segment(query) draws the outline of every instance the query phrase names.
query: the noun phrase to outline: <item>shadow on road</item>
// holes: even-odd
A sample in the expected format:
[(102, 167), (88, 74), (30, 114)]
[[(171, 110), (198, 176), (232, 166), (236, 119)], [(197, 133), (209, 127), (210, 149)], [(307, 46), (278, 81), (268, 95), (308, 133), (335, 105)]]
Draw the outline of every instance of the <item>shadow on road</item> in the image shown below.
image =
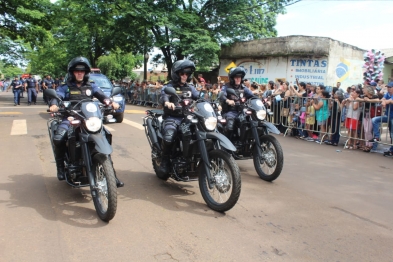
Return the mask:
[[(13, 175), (9, 176), (10, 182), (4, 183), (0, 183), (0, 190), (8, 191), (10, 196), (8, 200), (0, 200), (0, 204), (5, 204), (9, 208), (32, 208), (45, 219), (53, 221), (59, 221), (73, 226), (85, 228), (94, 228), (106, 226), (107, 224), (99, 219), (95, 211), (93, 202), (90, 195), (90, 191), (85, 189), (73, 189), (64, 182), (59, 182), (56, 177), (44, 177), (41, 175), (23, 174), (21, 175)], [(56, 187), (50, 190), (55, 195), (50, 198), (51, 192), (48, 191), (47, 183)], [(79, 205), (89, 203), (92, 207), (88, 208)]]
[[(225, 216), (225, 213), (213, 212), (205, 203), (199, 191), (198, 182), (177, 182), (170, 179), (168, 181), (164, 181), (157, 178), (154, 173), (142, 172), (132, 172), (124, 170), (115, 170), (119, 178), (124, 181), (125, 187), (118, 190), (118, 194), (119, 198), (123, 198), (127, 201), (128, 200), (137, 199), (150, 202), (168, 210), (179, 212), (187, 212), (202, 216), (212, 217)], [(189, 199), (194, 195), (200, 199), (200, 201), (196, 201)]]

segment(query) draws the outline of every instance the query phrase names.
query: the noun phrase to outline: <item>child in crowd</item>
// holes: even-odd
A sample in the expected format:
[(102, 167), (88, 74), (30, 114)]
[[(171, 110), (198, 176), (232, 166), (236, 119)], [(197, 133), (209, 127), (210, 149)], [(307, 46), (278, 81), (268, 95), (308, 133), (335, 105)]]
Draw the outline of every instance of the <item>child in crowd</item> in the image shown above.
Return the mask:
[(344, 100), (343, 100), (342, 104), (346, 106), (347, 108), (347, 113), (346, 117), (345, 126), (349, 131), (349, 138), (347, 142), (346, 149), (355, 149), (357, 148), (356, 144), (357, 136), (358, 122), (361, 110), (360, 109), (359, 104), (356, 100), (359, 96), (361, 92), (359, 91), (361, 90), (352, 90), (352, 91), (349, 98)]
[[(313, 127), (315, 123), (315, 110), (311, 102), (312, 99), (310, 98), (307, 99), (306, 108), (306, 116), (305, 129), (308, 130), (312, 130)], [(314, 142), (313, 136), (313, 132), (311, 131), (307, 131), (308, 137), (304, 139), (307, 141)]]

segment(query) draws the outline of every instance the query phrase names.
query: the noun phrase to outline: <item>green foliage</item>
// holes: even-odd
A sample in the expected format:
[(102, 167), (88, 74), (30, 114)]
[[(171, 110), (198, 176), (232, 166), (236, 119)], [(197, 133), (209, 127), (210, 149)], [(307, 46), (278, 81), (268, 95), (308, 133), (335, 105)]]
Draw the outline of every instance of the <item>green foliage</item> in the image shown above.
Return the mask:
[[(145, 1), (131, 0), (117, 0), (118, 5), (122, 8), (122, 16), (115, 19), (115, 25), (123, 29), (126, 34), (139, 36), (141, 44), (149, 49), (154, 46), (159, 47), (163, 54), (163, 58), (170, 71), (173, 61), (186, 58), (195, 61), (199, 71), (205, 71), (217, 66), (220, 45), (237, 41), (251, 40), (266, 37), (273, 37), (277, 34), (275, 27), (277, 14), (285, 12), (283, 7), (301, 0), (270, 0), (266, 1), (250, 0), (227, 0), (223, 1), (203, 0), (196, 1), (188, 0), (169, 1), (165, 0), (149, 0)], [(153, 62), (158, 62), (161, 58), (155, 57)], [(134, 26), (124, 27), (131, 24)], [(148, 30), (147, 34), (144, 30)]]
[(16, 66), (12, 65), (6, 65), (2, 62), (0, 62), (0, 75), (3, 74), (4, 76), (4, 78), (8, 78), (12, 79), (17, 75), (21, 75), (23, 72), (24, 71), (20, 68)]
[(8, 37), (13, 40), (23, 39), (34, 44), (39, 42), (48, 35), (48, 31), (51, 27), (53, 23), (53, 19), (55, 18), (55, 6), (48, 0), (2, 0), (0, 6), (0, 21), (1, 25), (0, 30), (0, 35), (3, 37)]
[(143, 56), (141, 55), (134, 56), (132, 53), (123, 53), (118, 49), (108, 55), (99, 57), (97, 64), (103, 74), (105, 74), (108, 78), (113, 79), (122, 79), (128, 76), (133, 79), (135, 78), (136, 74), (132, 72), (134, 68), (141, 65), (143, 61)]
[(21, 40), (17, 40), (13, 41), (8, 37), (4, 37), (0, 36), (0, 49), (1, 59), (5, 64), (16, 65), (24, 65), (25, 53), (26, 55), (27, 49), (24, 44)]

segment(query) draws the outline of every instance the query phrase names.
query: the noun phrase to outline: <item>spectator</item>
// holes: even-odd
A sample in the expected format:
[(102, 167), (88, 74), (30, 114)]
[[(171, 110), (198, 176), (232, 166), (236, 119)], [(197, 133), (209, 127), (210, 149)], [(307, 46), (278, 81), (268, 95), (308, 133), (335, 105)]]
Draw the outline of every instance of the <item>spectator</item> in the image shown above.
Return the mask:
[(364, 105), (364, 116), (362, 126), (363, 126), (365, 143), (361, 149), (365, 152), (370, 152), (372, 148), (372, 143), (368, 141), (373, 138), (372, 131), (372, 119), (371, 112), (375, 112), (377, 104), (370, 102), (379, 102), (379, 99), (377, 95), (375, 95), (374, 90), (371, 86), (366, 86), (364, 89), (364, 98), (358, 98), (357, 101), (360, 101), (365, 102)]
[[(387, 84), (388, 93), (387, 93), (383, 96), (382, 101), (381, 103), (382, 107), (386, 107), (385, 114), (386, 115), (381, 116), (377, 116), (373, 118), (372, 119), (373, 130), (374, 138), (369, 141), (370, 142), (377, 142), (380, 141), (380, 132), (379, 128), (381, 123), (391, 123), (391, 122), (393, 118), (393, 99), (392, 101), (393, 95), (393, 81)], [(377, 148), (378, 144), (376, 143), (373, 146), (374, 151)], [(393, 146), (392, 146), (389, 151), (393, 153)], [(392, 127), (390, 130), (391, 130), (392, 133)]]
[(358, 123), (361, 110), (360, 109), (359, 102), (356, 101), (360, 94), (360, 90), (352, 90), (350, 97), (347, 99), (343, 100), (342, 104), (347, 106), (347, 113), (346, 117), (345, 126), (349, 131), (349, 138), (347, 142), (346, 149), (356, 149), (357, 131), (358, 127)]
[(251, 92), (255, 95), (259, 95), (259, 91), (260, 93), (258, 85), (256, 82), (253, 82), (250, 86), (250, 88)]
[(244, 79), (243, 84), (244, 82), (244, 84), (249, 90), (251, 88), (251, 84), (249, 80), (248, 79)]
[[(309, 130), (312, 130), (315, 124), (315, 111), (314, 107), (311, 102), (312, 98), (307, 98), (306, 109), (306, 119), (305, 128), (307, 131), (307, 133), (303, 132), (303, 137), (305, 137), (305, 140), (310, 142), (314, 142), (313, 136), (313, 132)], [(307, 137), (306, 138), (306, 133), (309, 136)]]
[(314, 142), (321, 143), (322, 143), (324, 137), (326, 133), (327, 121), (329, 117), (329, 108), (327, 99), (330, 97), (328, 92), (325, 89), (323, 85), (319, 85), (316, 90), (318, 98), (315, 98), (311, 100), (311, 102), (316, 112), (316, 118), (318, 127), (319, 125), (320, 137)]
[(336, 146), (338, 146), (339, 141), (340, 137), (340, 126), (341, 120), (342, 102), (344, 99), (342, 89), (334, 88), (333, 89), (333, 99), (330, 104), (329, 106), (331, 110), (332, 114), (331, 119), (331, 132), (332, 134), (330, 140), (326, 142), (326, 144)]
[(260, 94), (259, 94), (261, 98), (262, 98), (265, 93), (267, 89), (266, 85), (264, 84), (260, 84), (262, 85), (259, 85)]
[(275, 89), (275, 85), (273, 81), (270, 81), (269, 80), (268, 85), (265, 92), (263, 94), (263, 98), (269, 98), (272, 94)]
[(219, 97), (220, 89), (218, 85), (219, 84), (213, 84), (212, 89), (212, 95), (211, 97), (212, 101), (216, 101), (218, 98)]

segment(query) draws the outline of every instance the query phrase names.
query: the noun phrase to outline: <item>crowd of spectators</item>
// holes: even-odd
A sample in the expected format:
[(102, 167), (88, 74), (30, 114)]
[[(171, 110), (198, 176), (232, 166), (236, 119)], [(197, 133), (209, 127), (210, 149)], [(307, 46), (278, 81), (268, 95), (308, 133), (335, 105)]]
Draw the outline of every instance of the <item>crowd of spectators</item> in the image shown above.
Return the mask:
[[(348, 150), (359, 149), (368, 152), (376, 151), (380, 139), (380, 127), (382, 123), (388, 123), (389, 131), (393, 124), (390, 107), (393, 107), (393, 83), (390, 79), (388, 85), (382, 81), (365, 84), (352, 85), (344, 90), (339, 81), (334, 88), (296, 81), (295, 85), (282, 80), (270, 81), (266, 84), (259, 84), (244, 78), (244, 83), (253, 93), (261, 98), (266, 106), (272, 113), (268, 120), (276, 125), (282, 135), (286, 134), (305, 141), (335, 146), (339, 146), (340, 140)], [(128, 102), (139, 105), (158, 105), (159, 95), (164, 82), (140, 81), (136, 80), (123, 84), (126, 91)], [(202, 97), (214, 101), (218, 100), (219, 93), (224, 84), (218, 76), (216, 83), (209, 83), (201, 74), (193, 78), (193, 82)], [(393, 156), (393, 147), (383, 154)]]

